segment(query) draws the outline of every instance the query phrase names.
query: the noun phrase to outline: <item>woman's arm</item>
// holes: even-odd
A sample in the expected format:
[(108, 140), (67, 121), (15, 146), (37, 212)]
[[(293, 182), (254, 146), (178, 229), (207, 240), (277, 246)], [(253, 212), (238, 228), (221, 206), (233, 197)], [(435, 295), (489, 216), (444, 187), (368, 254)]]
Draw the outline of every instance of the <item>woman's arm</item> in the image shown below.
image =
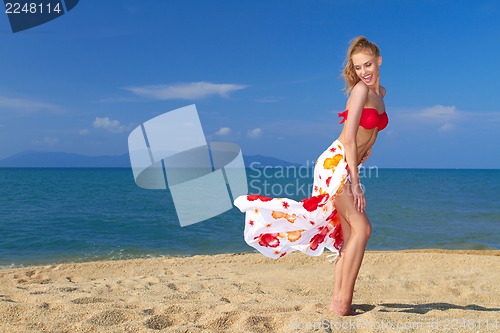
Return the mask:
[(358, 211), (363, 212), (366, 206), (366, 204), (360, 182), (358, 170), (358, 157), (357, 136), (361, 115), (368, 96), (368, 88), (363, 82), (359, 82), (353, 87), (349, 101), (349, 111), (346, 123), (345, 135), (343, 139), (343, 143), (345, 148), (346, 158), (347, 164), (348, 164), (354, 200), (354, 204), (358, 210)]

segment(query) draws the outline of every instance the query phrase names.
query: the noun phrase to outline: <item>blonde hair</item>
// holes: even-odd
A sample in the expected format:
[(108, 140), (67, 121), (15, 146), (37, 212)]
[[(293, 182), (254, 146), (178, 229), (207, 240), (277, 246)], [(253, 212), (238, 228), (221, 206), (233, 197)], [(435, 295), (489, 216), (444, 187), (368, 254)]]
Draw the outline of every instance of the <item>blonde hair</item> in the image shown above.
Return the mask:
[(352, 40), (348, 49), (346, 57), (344, 63), (344, 67), (342, 76), (345, 81), (345, 85), (344, 90), (346, 90), (346, 94), (349, 95), (352, 89), (360, 80), (360, 79), (356, 74), (352, 58), (353, 55), (360, 52), (367, 51), (378, 57), (380, 56), (380, 50), (378, 46), (374, 43), (369, 41), (365, 36), (359, 36)]

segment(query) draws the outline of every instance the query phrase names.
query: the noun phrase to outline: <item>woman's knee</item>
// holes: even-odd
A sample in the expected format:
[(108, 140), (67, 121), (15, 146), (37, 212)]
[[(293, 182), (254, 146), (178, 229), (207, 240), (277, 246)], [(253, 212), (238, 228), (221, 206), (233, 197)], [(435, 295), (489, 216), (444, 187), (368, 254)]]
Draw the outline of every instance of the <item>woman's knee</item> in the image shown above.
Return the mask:
[(371, 235), (372, 231), (372, 227), (370, 222), (366, 216), (365, 214), (358, 214), (351, 216), (351, 221), (350, 225), (351, 227), (351, 231), (364, 238), (368, 240)]
[(370, 235), (371, 237), (372, 230), (372, 226), (368, 219), (367, 218), (367, 223), (365, 224), (367, 224), (365, 229), (365, 233), (366, 239), (369, 239)]

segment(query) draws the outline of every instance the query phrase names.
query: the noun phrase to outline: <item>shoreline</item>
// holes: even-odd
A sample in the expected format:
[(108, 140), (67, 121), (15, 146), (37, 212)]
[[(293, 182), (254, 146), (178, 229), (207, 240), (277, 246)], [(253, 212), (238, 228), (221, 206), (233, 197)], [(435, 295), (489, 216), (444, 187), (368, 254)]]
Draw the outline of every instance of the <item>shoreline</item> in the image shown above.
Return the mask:
[(453, 325), (455, 320), (464, 320), (475, 330), (454, 329), (463, 332), (497, 332), (500, 328), (500, 322), (493, 321), (498, 318), (500, 293), (500, 250), (453, 250), (426, 249), (422, 250), (367, 251), (356, 283), (353, 306), (357, 316), (339, 318), (328, 311), (333, 285), (333, 264), (329, 263), (325, 254), (313, 258), (296, 252), (278, 260), (269, 259), (258, 253), (242, 253), (102, 261), (36, 266), (0, 270), (0, 322), (6, 332), (39, 331), (80, 332), (106, 331), (111, 332), (326, 332), (329, 324), (330, 331), (351, 332), (401, 332), (401, 325), (406, 325), (404, 332), (446, 332), (446, 325)]
[(389, 252), (402, 253), (433, 253), (456, 254), (462, 254), (479, 255), (483, 255), (500, 256), (500, 250), (486, 249), (479, 250), (459, 249), (448, 249), (430, 248), (425, 249), (415, 249), (393, 250), (369, 250), (365, 252), (373, 252), (377, 253), (378, 252), (385, 253)]
[[(87, 259), (78, 259), (74, 261), (70, 259), (67, 261), (45, 262), (44, 261), (31, 263), (27, 263), (4, 265), (0, 265), (0, 273), (4, 270), (51, 266), (58, 265), (80, 264), (91, 263), (108, 262), (113, 262), (135, 260), (162, 259), (174, 259), (187, 258), (201, 256), (205, 256), (209, 257), (223, 255), (234, 255), (257, 254), (259, 253), (251, 248), (249, 251), (245, 252), (218, 253), (206, 254), (194, 254), (162, 255), (149, 255), (127, 258), (109, 258), (107, 257)], [(389, 250), (366, 250), (365, 253), (387, 253), (391, 252), (398, 253), (449, 253), (462, 254), (485, 255), (495, 255), (500, 256), (500, 250), (490, 249), (473, 250), (469, 249), (449, 249), (428, 248), (424, 249), (411, 249)], [(321, 256), (331, 254), (331, 251), (326, 250)]]

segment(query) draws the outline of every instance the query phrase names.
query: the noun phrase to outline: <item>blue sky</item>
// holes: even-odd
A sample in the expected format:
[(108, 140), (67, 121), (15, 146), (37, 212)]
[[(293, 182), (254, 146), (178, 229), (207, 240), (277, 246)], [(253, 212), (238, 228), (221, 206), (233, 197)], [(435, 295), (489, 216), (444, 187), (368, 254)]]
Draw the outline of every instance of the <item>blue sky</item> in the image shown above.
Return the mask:
[(82, 0), (74, 9), (56, 20), (23, 32), (12, 34), (6, 14), (0, 15), (1, 62), (0, 101), (0, 159), (25, 150), (73, 152), (88, 155), (115, 155), (127, 152), (127, 138), (132, 129), (145, 121), (170, 110), (195, 103), (208, 141), (229, 141), (239, 144), (246, 155), (261, 154), (300, 163), (314, 160), (340, 133), (337, 114), (345, 108), (346, 97), (342, 90), (343, 82), (339, 77), (348, 43), (354, 36), (365, 35), (380, 46), (383, 58), (381, 83), (388, 89), (385, 101), (390, 121), (388, 128), (381, 132), (368, 165), (381, 167), (426, 168), (500, 168), (500, 94), (498, 58), (500, 45), (498, 41), (500, 6), (496, 1), (313, 1), (228, 1)]

